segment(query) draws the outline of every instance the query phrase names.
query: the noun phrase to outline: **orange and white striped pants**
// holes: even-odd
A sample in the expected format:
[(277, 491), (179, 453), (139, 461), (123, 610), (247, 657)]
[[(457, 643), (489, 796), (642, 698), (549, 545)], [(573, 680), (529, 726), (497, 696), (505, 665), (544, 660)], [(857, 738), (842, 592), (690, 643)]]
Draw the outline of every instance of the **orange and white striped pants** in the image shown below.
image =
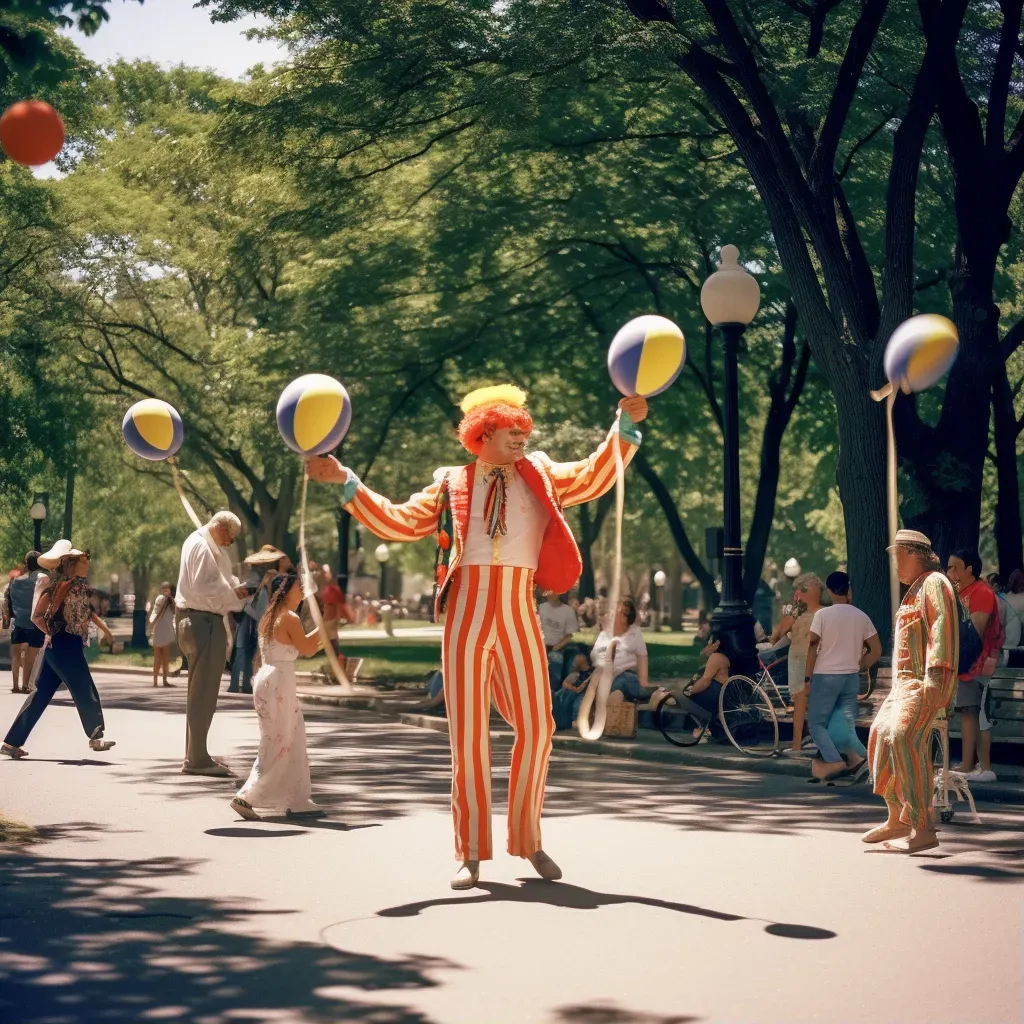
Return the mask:
[(457, 857), (462, 860), (484, 860), (492, 858), (491, 813), (491, 772), (489, 722), (492, 692), (499, 711), (515, 733), (509, 784), (508, 853), (525, 857), (541, 849), (540, 822), (553, 730), (547, 658), (533, 596), (534, 570), (516, 567), (471, 565), (457, 568), (449, 596), (442, 657), (442, 668), (453, 765), (452, 806)]

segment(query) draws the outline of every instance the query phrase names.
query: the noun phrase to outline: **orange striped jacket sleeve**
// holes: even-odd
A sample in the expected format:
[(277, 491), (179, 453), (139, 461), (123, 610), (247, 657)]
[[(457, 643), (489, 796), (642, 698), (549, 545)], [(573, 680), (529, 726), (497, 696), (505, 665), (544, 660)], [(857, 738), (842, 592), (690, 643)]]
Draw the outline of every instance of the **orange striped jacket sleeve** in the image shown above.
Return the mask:
[(572, 463), (555, 463), (538, 453), (552, 481), (559, 503), (564, 507), (582, 504), (597, 499), (615, 485), (616, 472), (614, 443), (620, 446), (624, 465), (629, 465), (638, 447), (620, 438), (614, 427), (608, 437), (589, 458)]
[(359, 482), (354, 498), (344, 506), (354, 517), (375, 535), (383, 540), (399, 542), (414, 541), (427, 537), (437, 529), (440, 509), (439, 501), (442, 482), (436, 479), (432, 484), (403, 503), (394, 503)]

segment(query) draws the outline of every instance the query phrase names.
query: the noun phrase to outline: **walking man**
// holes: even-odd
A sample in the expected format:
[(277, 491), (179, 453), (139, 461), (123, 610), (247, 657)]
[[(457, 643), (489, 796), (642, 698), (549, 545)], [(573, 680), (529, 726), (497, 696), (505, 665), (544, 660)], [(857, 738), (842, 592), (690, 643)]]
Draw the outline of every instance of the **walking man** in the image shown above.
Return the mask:
[[(860, 674), (869, 669), (881, 657), (881, 645), (875, 628), (866, 614), (851, 604), (850, 580), (846, 572), (836, 571), (827, 576), (826, 583), (833, 605), (816, 611), (811, 623), (804, 681), (809, 688), (809, 731), (818, 748), (819, 758), (812, 761), (812, 774), (820, 780), (852, 771), (856, 780), (867, 773), (866, 749), (856, 735), (856, 713)], [(848, 754), (849, 762), (842, 757), (840, 751)]]
[(213, 759), (207, 750), (207, 737), (216, 708), (220, 681), (225, 665), (227, 638), (224, 616), (242, 609), (248, 590), (231, 574), (231, 564), (225, 551), (239, 534), (241, 527), (239, 519), (232, 512), (220, 511), (205, 525), (189, 535), (182, 547), (176, 602), (178, 613), (177, 633), (179, 646), (188, 659), (188, 685), (186, 705), (186, 752), (182, 771), (187, 774), (224, 777), (231, 775), (227, 766)]
[(883, 843), (891, 852), (914, 853), (938, 847), (932, 808), (933, 767), (930, 746), (934, 721), (939, 712), (947, 709), (956, 691), (959, 654), (958, 610), (952, 584), (943, 575), (928, 536), (912, 530), (898, 530), (894, 543), (899, 581), (909, 587), (896, 616), (892, 665), (892, 686), (870, 729), (868, 748), (875, 793), (885, 798), (888, 820), (862, 836), (864, 843)]

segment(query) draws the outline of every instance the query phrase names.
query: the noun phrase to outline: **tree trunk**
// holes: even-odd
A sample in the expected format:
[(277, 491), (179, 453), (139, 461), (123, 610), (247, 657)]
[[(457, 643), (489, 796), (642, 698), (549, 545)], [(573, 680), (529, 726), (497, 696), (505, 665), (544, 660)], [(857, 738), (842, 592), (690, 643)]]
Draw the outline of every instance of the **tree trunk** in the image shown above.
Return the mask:
[(835, 389), (839, 446), (837, 481), (844, 512), (844, 521), (847, 540), (848, 567), (855, 603), (870, 617), (878, 632), (884, 652), (891, 645), (892, 629), (887, 546), (888, 534), (886, 487), (886, 430), (882, 406), (871, 399), (868, 390), (851, 385)]
[(76, 467), (73, 453), (66, 471), (66, 488), (64, 514), (63, 537), (70, 539), (73, 535), (73, 516)]
[(579, 546), (582, 563), (582, 571), (578, 585), (578, 595), (580, 600), (596, 598), (596, 583), (592, 548), (598, 537), (608, 512), (614, 500), (614, 492), (610, 491), (599, 498), (591, 511), (591, 504), (579, 505), (580, 531), (580, 539)]
[(701, 586), (705, 602), (708, 608), (715, 608), (719, 602), (719, 595), (713, 578), (698, 556), (689, 539), (672, 497), (664, 483), (648, 461), (641, 450), (634, 457), (632, 465), (648, 484), (663, 510), (678, 551)]
[(132, 623), (132, 635), (129, 646), (133, 648), (146, 648), (150, 646), (146, 630), (148, 618), (146, 608), (151, 582), (151, 568), (147, 566), (132, 566), (132, 572), (135, 595), (135, 604)]
[(335, 510), (335, 517), (337, 525), (338, 537), (337, 547), (338, 561), (339, 586), (343, 593), (347, 595), (349, 580), (349, 563), (350, 535), (352, 516), (344, 507), (340, 506)]
[(901, 418), (902, 436), (897, 437), (900, 460), (913, 479), (922, 498), (919, 508), (905, 518), (908, 526), (926, 533), (943, 563), (951, 552), (964, 547), (976, 547), (979, 543), (983, 471), (989, 440), (990, 400), (994, 366), (998, 356), (998, 309), (992, 302), (992, 280), (985, 275), (972, 276), (961, 257), (953, 287), (953, 317), (960, 336), (959, 354), (948, 378), (941, 416), (934, 428), (917, 420), (913, 402), (908, 403)]
[(998, 490), (995, 518), (995, 532), (1000, 573), (1004, 581), (1014, 569), (1024, 569), (1024, 540), (1021, 515), (1020, 460), (1017, 454), (1018, 429), (1016, 419), (1012, 391), (1004, 363), (995, 380), (992, 390)]

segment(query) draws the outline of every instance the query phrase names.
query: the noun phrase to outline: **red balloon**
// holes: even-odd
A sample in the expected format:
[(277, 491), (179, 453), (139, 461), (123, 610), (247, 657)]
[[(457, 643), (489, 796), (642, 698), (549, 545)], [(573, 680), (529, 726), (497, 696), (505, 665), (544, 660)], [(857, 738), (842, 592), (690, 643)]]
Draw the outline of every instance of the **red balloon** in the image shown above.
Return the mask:
[(64, 123), (57, 111), (44, 101), (26, 100), (10, 105), (0, 118), (0, 144), (9, 158), (18, 163), (27, 166), (38, 166), (48, 163), (60, 152), (65, 140)]

